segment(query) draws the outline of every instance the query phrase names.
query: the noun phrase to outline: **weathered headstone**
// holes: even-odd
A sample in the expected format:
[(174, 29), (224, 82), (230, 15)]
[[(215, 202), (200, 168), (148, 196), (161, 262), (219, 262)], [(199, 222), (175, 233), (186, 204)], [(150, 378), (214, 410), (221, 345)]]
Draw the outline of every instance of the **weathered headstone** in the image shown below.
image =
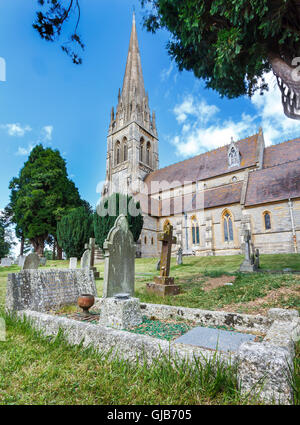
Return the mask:
[(90, 261), (91, 253), (89, 249), (86, 249), (83, 254), (81, 258), (81, 269), (90, 269)]
[(82, 256), (81, 261), (81, 268), (84, 269), (89, 269), (93, 270), (95, 279), (96, 278), (100, 278), (100, 274), (94, 266), (95, 249), (95, 240), (94, 238), (90, 238), (89, 244), (85, 244), (85, 250)]
[(160, 258), (157, 262), (156, 266), (156, 270), (159, 271), (160, 271), (160, 265), (161, 263)]
[(45, 257), (40, 257), (40, 264), (41, 266), (45, 266), (47, 262), (47, 258)]
[(179, 247), (177, 252), (176, 255), (176, 263), (177, 265), (181, 265), (183, 262), (183, 258), (182, 260), (183, 255), (183, 251), (181, 247)]
[(39, 267), (40, 263), (40, 257), (35, 253), (31, 253), (25, 257), (23, 265), (21, 266), (21, 270), (36, 269)]
[(125, 216), (121, 214), (116, 220), (114, 226), (110, 231), (104, 243), (105, 259), (105, 264), (103, 294), (104, 298), (101, 305), (101, 310), (99, 324), (103, 326), (110, 326), (119, 329), (126, 329), (137, 325), (142, 322), (142, 318), (139, 299), (131, 297), (134, 295), (135, 263), (135, 256), (136, 248), (132, 234), (129, 228), (127, 220)]
[(132, 296), (134, 295), (135, 267), (135, 245), (132, 233), (129, 229), (128, 223), (126, 218), (124, 215), (120, 215), (116, 220), (114, 226), (110, 231), (104, 243), (105, 259), (105, 266), (103, 292), (103, 297), (112, 297), (120, 293), (127, 293)]
[(260, 258), (259, 249), (256, 249), (255, 252), (254, 265), (255, 269), (261, 268), (260, 267)]
[(69, 269), (76, 269), (77, 267), (77, 257), (71, 257), (69, 260)]
[(253, 261), (253, 257), (251, 260), (251, 234), (250, 232), (247, 228), (244, 232), (245, 252), (245, 258), (243, 262), (240, 267), (240, 271), (243, 272), (252, 272), (256, 270), (256, 268)]
[(18, 258), (18, 266), (23, 267), (24, 262), (26, 257), (25, 255), (20, 255)]
[(97, 295), (94, 277), (92, 271), (88, 270), (48, 269), (39, 269), (37, 270), (25, 270), (18, 273), (12, 273), (8, 275), (7, 283), (6, 306), (8, 310), (24, 310), (45, 311), (49, 309), (69, 304), (75, 304), (80, 294), (86, 294)]
[(158, 238), (162, 243), (162, 248), (160, 260), (160, 276), (154, 276), (154, 283), (147, 283), (146, 290), (150, 293), (154, 293), (161, 296), (170, 295), (174, 295), (179, 293), (179, 286), (174, 285), (174, 278), (169, 276), (170, 269), (171, 253), (172, 244), (176, 244), (176, 237), (173, 237), (173, 227), (168, 223), (165, 228), (164, 232), (159, 233)]

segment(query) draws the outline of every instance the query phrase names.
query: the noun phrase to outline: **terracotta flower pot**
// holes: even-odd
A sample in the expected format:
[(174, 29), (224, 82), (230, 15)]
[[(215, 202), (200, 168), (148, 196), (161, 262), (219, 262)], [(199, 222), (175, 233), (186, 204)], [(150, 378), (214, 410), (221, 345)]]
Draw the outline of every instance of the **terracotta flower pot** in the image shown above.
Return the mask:
[(82, 294), (78, 297), (78, 301), (77, 302), (79, 307), (82, 308), (83, 312), (83, 314), (88, 315), (89, 313), (89, 308), (91, 308), (94, 304), (95, 301), (95, 297), (93, 295), (87, 294)]

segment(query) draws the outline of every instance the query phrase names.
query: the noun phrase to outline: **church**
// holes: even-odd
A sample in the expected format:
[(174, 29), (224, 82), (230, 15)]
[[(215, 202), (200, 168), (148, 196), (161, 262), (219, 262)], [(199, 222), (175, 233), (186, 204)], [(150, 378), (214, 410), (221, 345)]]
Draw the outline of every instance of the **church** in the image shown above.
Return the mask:
[(107, 142), (106, 177), (102, 192), (103, 198), (115, 192), (131, 194), (140, 203), (144, 218), (144, 224), (138, 246), (141, 257), (158, 257), (161, 248), (157, 236), (169, 222), (178, 241), (173, 247), (175, 252), (180, 246), (186, 255), (230, 255), (243, 253), (244, 243), (244, 230), (250, 230), (252, 243), (262, 253), (300, 253), (300, 138), (265, 147), (263, 129), (244, 139), (236, 141), (232, 140), (229, 144), (163, 168), (159, 168), (159, 143), (155, 113), (150, 111), (148, 95), (145, 90), (134, 15), (133, 20), (128, 54), (122, 90), (118, 93), (118, 103), (116, 111), (112, 107)]

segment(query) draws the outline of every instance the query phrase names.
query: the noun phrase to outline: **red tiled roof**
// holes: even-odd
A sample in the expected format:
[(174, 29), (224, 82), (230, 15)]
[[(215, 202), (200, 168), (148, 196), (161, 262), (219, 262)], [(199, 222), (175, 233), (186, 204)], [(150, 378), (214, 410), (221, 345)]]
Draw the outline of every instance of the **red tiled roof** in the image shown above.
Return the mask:
[(254, 171), (249, 174), (249, 178), (247, 191), (245, 205), (248, 206), (283, 200), (286, 200), (290, 198), (300, 198), (300, 160), (294, 161), (260, 170)]
[(264, 155), (263, 168), (266, 168), (285, 163), (292, 161), (299, 160), (300, 158), (300, 137), (295, 139), (278, 144), (267, 147), (264, 151)]
[(257, 153), (258, 133), (245, 139), (238, 141), (237, 145), (241, 154), (241, 161), (240, 166), (236, 167), (228, 168), (228, 161), (227, 154), (228, 146), (224, 146), (214, 150), (196, 156), (191, 158), (155, 171), (146, 176), (145, 182), (148, 186), (150, 193), (154, 193), (158, 190), (152, 186), (154, 182), (168, 182), (168, 188), (173, 188), (181, 185), (187, 182), (193, 182), (206, 179), (223, 174), (245, 168), (250, 167), (255, 165), (257, 160)]

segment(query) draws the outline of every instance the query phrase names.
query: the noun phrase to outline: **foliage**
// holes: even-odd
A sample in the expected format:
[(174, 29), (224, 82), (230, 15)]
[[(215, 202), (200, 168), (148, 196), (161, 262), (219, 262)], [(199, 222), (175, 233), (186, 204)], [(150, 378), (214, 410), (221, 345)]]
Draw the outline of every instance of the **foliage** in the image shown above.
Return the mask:
[(62, 247), (68, 258), (73, 257), (80, 258), (84, 251), (84, 245), (88, 242), (90, 237), (93, 237), (94, 230), (93, 227), (93, 214), (88, 210), (84, 207), (80, 207), (73, 210), (68, 214), (62, 217), (62, 219), (58, 222), (57, 227), (57, 239), (60, 246)]
[(61, 35), (63, 25), (67, 22), (71, 20), (75, 14), (75, 25), (71, 35), (70, 35), (68, 40), (61, 45), (62, 50), (69, 56), (70, 56), (74, 64), (81, 64), (82, 60), (77, 51), (77, 49), (84, 50), (85, 47), (80, 37), (77, 32), (81, 14), (80, 9), (79, 0), (38, 0), (38, 4), (43, 8), (36, 13), (36, 19), (33, 25), (33, 29), (37, 30), (42, 39), (53, 42), (57, 40)]
[(103, 244), (110, 230), (114, 225), (116, 218), (122, 213), (127, 217), (129, 228), (133, 235), (134, 241), (137, 242), (140, 236), (143, 225), (143, 217), (140, 208), (140, 202), (135, 202), (132, 196), (116, 193), (102, 200), (101, 202), (97, 207), (97, 211), (94, 215), (94, 231), (97, 245), (103, 250)]
[(4, 221), (1, 215), (0, 216), (0, 258), (6, 257), (9, 253), (10, 249), (10, 245), (6, 238), (5, 226)]
[(300, 55), (299, 31), (300, 25), (300, 9), (294, 2), (286, 0), (236, 0), (232, 1), (224, 0), (140, 0), (143, 6), (151, 4), (152, 8), (145, 16), (144, 24), (149, 31), (155, 32), (160, 28), (167, 28), (171, 34), (171, 38), (168, 44), (168, 52), (176, 62), (180, 70), (192, 70), (197, 78), (203, 79), (208, 87), (216, 90), (223, 96), (232, 98), (244, 95), (252, 96), (258, 89), (261, 93), (267, 90), (267, 85), (262, 77), (264, 73), (270, 71), (271, 67), (269, 59), (270, 54), (278, 55), (286, 62), (290, 64), (292, 59)]
[(40, 144), (33, 149), (28, 159), (21, 170), (18, 177), (12, 179), (9, 186), (11, 190), (10, 203), (13, 213), (13, 222), (17, 224), (17, 229), (21, 229), (24, 237), (30, 239), (36, 251), (42, 253), (45, 241), (49, 235), (56, 235), (57, 221), (69, 210), (82, 204), (78, 191), (73, 182), (68, 178), (65, 161), (60, 155), (59, 151), (49, 148), (45, 148)]

